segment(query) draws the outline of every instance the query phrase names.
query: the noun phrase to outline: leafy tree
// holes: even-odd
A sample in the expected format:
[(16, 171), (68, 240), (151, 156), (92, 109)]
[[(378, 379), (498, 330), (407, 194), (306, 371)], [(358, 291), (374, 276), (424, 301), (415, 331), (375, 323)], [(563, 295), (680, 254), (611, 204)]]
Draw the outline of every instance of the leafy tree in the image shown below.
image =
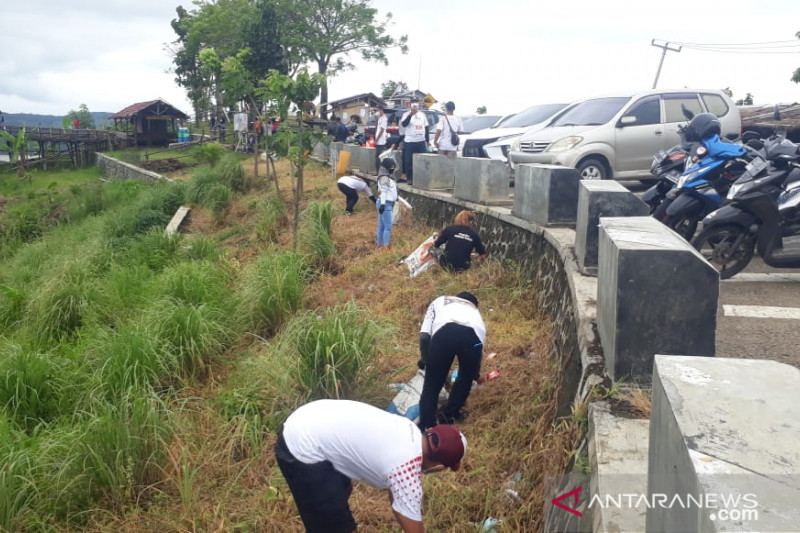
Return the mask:
[[(293, 229), (294, 246), (297, 246), (297, 231), (299, 223), (299, 207), (304, 185), (303, 180), (304, 167), (308, 162), (313, 145), (321, 139), (322, 133), (313, 131), (302, 122), (302, 113), (305, 103), (312, 100), (325, 82), (324, 77), (319, 74), (309, 74), (307, 68), (302, 68), (294, 78), (274, 70), (261, 83), (258, 93), (268, 104), (267, 115), (280, 117), (282, 125), (276, 133), (276, 142), (282, 153), (287, 155), (292, 167), (293, 203), (294, 208)], [(295, 121), (288, 121), (291, 106), (295, 108)]]
[(385, 83), (381, 84), (381, 98), (389, 98), (396, 93), (402, 93), (408, 91), (408, 87), (406, 83), (401, 81), (397, 82), (390, 80)]
[(476, 114), (481, 115), (486, 114), (487, 110), (486, 106), (481, 106), (476, 109)]
[(86, 104), (81, 104), (78, 110), (71, 109), (67, 115), (70, 124), (75, 120), (73, 119), (78, 118), (81, 129), (96, 129), (96, 125), (93, 117)]
[(200, 47), (199, 36), (195, 33), (190, 36), (189, 32), (194, 16), (181, 6), (176, 9), (179, 18), (171, 20), (171, 26), (178, 36), (178, 39), (166, 47), (167, 51), (172, 55), (174, 66), (173, 71), (176, 75), (175, 80), (176, 84), (186, 89), (188, 98), (192, 103), (196, 121), (199, 122), (203, 110), (207, 108), (210, 101), (208, 97), (208, 85), (207, 81), (200, 71), (199, 55)]
[[(371, 7), (371, 0), (285, 0), (276, 3), (281, 20), (284, 34), (282, 41), (286, 48), (288, 61), (292, 66), (315, 61), (319, 74), (332, 76), (339, 72), (355, 68), (349, 60), (350, 52), (358, 52), (364, 60), (381, 62), (388, 66), (386, 50), (398, 46), (403, 54), (408, 52), (407, 36), (393, 37), (387, 32), (392, 16), (389, 12), (383, 20), (376, 20), (377, 10)], [(321, 101), (325, 104), (328, 100), (327, 76), (321, 88)]]
[(280, 42), (280, 38), (277, 13), (274, 4), (271, 0), (256, 0), (254, 17), (245, 25), (245, 44), (249, 49), (249, 53), (244, 60), (244, 64), (254, 79), (265, 79), (271, 70), (276, 70), (284, 74), (288, 72), (283, 47)]
[(9, 147), (10, 157), (10, 162), (17, 165), (17, 174), (18, 178), (24, 178), (26, 175), (26, 168), (28, 141), (25, 127), (22, 127), (15, 137), (6, 131), (0, 129), (0, 139), (5, 139)]
[(753, 96), (749, 91), (746, 95), (744, 99), (740, 99), (735, 102), (735, 105), (739, 106), (742, 105), (753, 105)]

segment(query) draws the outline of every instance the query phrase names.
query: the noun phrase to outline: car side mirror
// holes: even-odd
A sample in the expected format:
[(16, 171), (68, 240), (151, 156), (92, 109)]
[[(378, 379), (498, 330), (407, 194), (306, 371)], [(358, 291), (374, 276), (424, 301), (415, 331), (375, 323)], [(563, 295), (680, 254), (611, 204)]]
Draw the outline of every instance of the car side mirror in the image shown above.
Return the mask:
[(619, 121), (617, 125), (617, 127), (622, 127), (632, 125), (637, 123), (637, 117), (629, 115), (630, 116), (623, 116)]

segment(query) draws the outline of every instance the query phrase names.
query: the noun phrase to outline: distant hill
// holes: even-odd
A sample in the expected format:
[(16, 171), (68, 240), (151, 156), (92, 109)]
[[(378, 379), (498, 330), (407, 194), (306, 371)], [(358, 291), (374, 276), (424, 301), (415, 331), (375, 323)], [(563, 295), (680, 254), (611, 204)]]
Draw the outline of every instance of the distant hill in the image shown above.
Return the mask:
[[(43, 127), (62, 127), (63, 116), (20, 113), (4, 113), (3, 115), (5, 120), (4, 124), (7, 125), (34, 127), (38, 126)], [(105, 119), (114, 113), (106, 112), (91, 112), (97, 127), (101, 128)]]

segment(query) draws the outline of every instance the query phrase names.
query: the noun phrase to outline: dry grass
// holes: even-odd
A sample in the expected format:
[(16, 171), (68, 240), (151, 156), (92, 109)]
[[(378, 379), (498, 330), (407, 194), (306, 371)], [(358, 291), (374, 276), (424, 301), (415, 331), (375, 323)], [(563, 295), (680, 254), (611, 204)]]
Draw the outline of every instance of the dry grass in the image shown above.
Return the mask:
[[(323, 308), (350, 301), (367, 309), (371, 317), (390, 330), (388, 339), (377, 348), (379, 364), (388, 382), (405, 381), (415, 373), (418, 356), (418, 328), (428, 302), (438, 295), (468, 290), (477, 294), (488, 331), (482, 374), (498, 369), (500, 376), (473, 390), (466, 407), (470, 415), (461, 426), (470, 443), (462, 471), (425, 476), (425, 526), (432, 531), (476, 531), (486, 517), (502, 518), (505, 531), (540, 531), (544, 506), (542, 478), (562, 472), (577, 434), (575, 424), (556, 422), (554, 400), (560, 381), (560, 369), (551, 362), (551, 327), (531, 305), (535, 288), (491, 259), (458, 276), (437, 269), (412, 279), (398, 260), (412, 251), (431, 231), (406, 221), (393, 230), (391, 251), (375, 250), (376, 215), (372, 204), (361, 198), (352, 217), (334, 216), (333, 235), (337, 248), (336, 267), (316, 280), (306, 292), (304, 308)], [(96, 531), (303, 531), (292, 500), (272, 454), (274, 435), (266, 435), (264, 448), (254, 457), (243, 452), (229, 423), (219, 415), (214, 400), (238, 362), (267, 353), (268, 345), (250, 337), (241, 339), (220, 364), (213, 368), (207, 381), (193, 390), (185, 390), (175, 402), (179, 429), (170, 450), (165, 482), (143, 491), (141, 505), (124, 516), (101, 515), (90, 525)], [(187, 232), (213, 234), (224, 244), (232, 267), (246, 263), (258, 250), (250, 205), (263, 194), (264, 164), (260, 165), (262, 189), (238, 200), (218, 224), (203, 210), (193, 210)], [(385, 492), (357, 483), (350, 502), (361, 532), (397, 530)], [(345, 204), (327, 169), (312, 164), (306, 171), (307, 200), (332, 199), (338, 214)], [(283, 197), (290, 203), (290, 186), (286, 161), (278, 162)], [(392, 393), (381, 390), (371, 401), (387, 405)], [(288, 228), (279, 239), (284, 246), (292, 242)], [(246, 162), (248, 178), (252, 180), (252, 161)]]

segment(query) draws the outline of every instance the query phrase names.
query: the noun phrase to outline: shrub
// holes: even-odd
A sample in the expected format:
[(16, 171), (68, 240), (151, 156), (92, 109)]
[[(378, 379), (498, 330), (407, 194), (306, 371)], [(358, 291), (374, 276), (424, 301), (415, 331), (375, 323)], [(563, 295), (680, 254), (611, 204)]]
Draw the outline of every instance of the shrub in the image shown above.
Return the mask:
[(181, 234), (173, 234), (169, 235), (165, 234), (163, 230), (154, 228), (132, 242), (130, 246), (129, 256), (134, 264), (145, 265), (154, 271), (158, 271), (177, 260), (180, 246), (182, 238)]
[(206, 164), (213, 166), (225, 155), (227, 151), (224, 146), (215, 142), (210, 143), (194, 146), (191, 150), (191, 154), (196, 160), (202, 164)]
[(26, 294), (22, 291), (6, 285), (0, 285), (0, 333), (9, 330), (17, 325), (22, 319), (24, 312), (26, 301)]
[(245, 185), (245, 174), (239, 157), (234, 154), (226, 154), (215, 166), (220, 174), (222, 182), (236, 192), (244, 192), (246, 188)]
[(198, 305), (206, 303), (219, 307), (223, 307), (226, 299), (226, 276), (224, 271), (219, 267), (209, 262), (182, 262), (163, 274), (161, 278), (161, 289), (160, 293), (164, 296), (178, 300), (185, 303)]
[(134, 325), (122, 327), (118, 333), (111, 333), (100, 343), (98, 353), (100, 354), (99, 369), (94, 375), (97, 382), (95, 389), (103, 391), (104, 397), (111, 401), (122, 398), (131, 393), (151, 390), (158, 383), (163, 370), (161, 356), (155, 340), (150, 332)]
[(201, 235), (197, 235), (190, 239), (187, 247), (184, 248), (185, 256), (191, 260), (203, 260), (213, 262), (215, 262), (221, 258), (221, 251), (215, 242), (209, 237)]
[(0, 347), (0, 405), (22, 428), (31, 428), (42, 422), (50, 419), (58, 412), (59, 404), (60, 375), (57, 356), (46, 355), (24, 349), (18, 345), (5, 344)]
[(333, 212), (332, 203), (328, 201), (311, 203), (303, 213), (302, 225), (300, 231), (300, 241), (303, 249), (312, 259), (317, 266), (325, 266), (336, 253), (335, 245), (331, 237), (331, 227)]
[(265, 241), (273, 241), (277, 236), (282, 225), (286, 220), (286, 205), (281, 197), (277, 195), (269, 195), (260, 206), (257, 219), (256, 232), (258, 237)]
[(222, 216), (231, 203), (232, 197), (231, 189), (221, 183), (212, 185), (207, 189), (204, 201), (204, 205), (210, 209), (211, 209), (214, 220), (217, 221), (221, 220)]

